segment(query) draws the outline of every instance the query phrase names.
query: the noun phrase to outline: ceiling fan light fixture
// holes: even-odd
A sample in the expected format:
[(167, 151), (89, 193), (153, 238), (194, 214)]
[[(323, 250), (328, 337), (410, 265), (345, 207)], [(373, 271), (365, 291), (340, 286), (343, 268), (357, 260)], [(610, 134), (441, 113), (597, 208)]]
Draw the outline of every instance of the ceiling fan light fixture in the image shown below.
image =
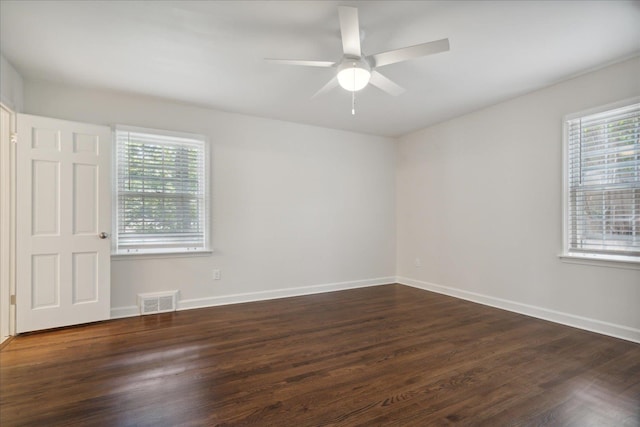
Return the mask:
[(346, 61), (341, 64), (338, 69), (337, 77), (339, 85), (346, 90), (352, 92), (359, 91), (368, 85), (371, 76), (370, 67), (364, 61), (360, 60), (358, 61)]

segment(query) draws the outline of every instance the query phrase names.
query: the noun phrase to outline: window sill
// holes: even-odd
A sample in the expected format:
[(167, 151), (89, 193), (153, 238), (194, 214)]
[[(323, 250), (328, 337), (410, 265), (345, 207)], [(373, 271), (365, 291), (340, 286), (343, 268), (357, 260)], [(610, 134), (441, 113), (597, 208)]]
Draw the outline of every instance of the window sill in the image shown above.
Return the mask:
[(582, 254), (569, 254), (565, 253), (559, 255), (560, 261), (567, 263), (579, 264), (615, 268), (640, 270), (640, 258), (631, 256), (613, 256)]
[(179, 258), (206, 257), (213, 254), (213, 250), (200, 250), (198, 251), (191, 251), (169, 252), (145, 253), (111, 254), (111, 261), (119, 261), (139, 259), (156, 259)]

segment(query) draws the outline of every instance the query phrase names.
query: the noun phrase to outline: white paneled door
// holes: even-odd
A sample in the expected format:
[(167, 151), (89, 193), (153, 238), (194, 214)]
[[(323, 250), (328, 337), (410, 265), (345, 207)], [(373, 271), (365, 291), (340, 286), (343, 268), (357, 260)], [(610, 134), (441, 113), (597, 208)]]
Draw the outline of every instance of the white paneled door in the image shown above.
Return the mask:
[(17, 251), (16, 328), (18, 333), (103, 320), (110, 318), (110, 253), (111, 199), (110, 165), (111, 153), (111, 130), (106, 127), (20, 114), (18, 120), (17, 175)]

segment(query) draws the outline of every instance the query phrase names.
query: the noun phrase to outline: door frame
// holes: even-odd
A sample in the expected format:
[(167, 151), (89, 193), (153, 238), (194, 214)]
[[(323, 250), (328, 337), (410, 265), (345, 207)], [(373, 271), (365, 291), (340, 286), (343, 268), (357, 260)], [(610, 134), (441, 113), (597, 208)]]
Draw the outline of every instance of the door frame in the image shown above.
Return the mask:
[[(0, 344), (10, 337), (15, 335), (16, 319), (15, 301), (16, 287), (16, 217), (15, 213), (16, 203), (16, 161), (17, 113), (0, 101), (0, 109), (9, 114), (9, 138), (4, 137), (4, 131), (0, 141), (0, 312), (2, 328), (0, 332)], [(8, 335), (4, 335), (6, 330)]]

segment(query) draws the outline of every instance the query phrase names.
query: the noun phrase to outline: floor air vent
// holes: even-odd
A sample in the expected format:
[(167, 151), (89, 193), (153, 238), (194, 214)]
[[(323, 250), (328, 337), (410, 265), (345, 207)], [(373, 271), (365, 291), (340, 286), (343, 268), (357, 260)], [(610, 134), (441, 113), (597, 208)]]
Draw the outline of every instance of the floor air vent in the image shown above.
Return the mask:
[(138, 303), (141, 315), (151, 314), (175, 311), (177, 304), (177, 297), (178, 291), (169, 291), (166, 292), (138, 294)]

